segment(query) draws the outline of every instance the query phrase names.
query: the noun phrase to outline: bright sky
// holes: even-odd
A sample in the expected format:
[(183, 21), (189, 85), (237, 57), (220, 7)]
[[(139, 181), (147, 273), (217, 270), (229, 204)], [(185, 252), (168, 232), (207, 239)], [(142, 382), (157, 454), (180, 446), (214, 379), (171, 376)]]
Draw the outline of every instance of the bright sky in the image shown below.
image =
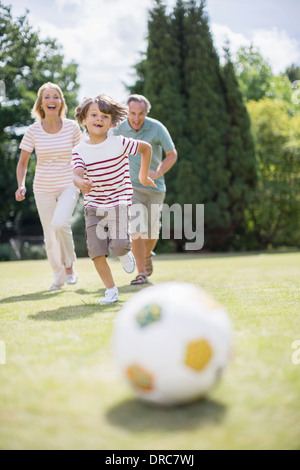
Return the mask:
[[(127, 93), (123, 84), (132, 84), (134, 79), (132, 66), (139, 60), (141, 51), (146, 51), (146, 41), (148, 12), (153, 4), (153, 0), (2, 0), (4, 4), (12, 4), (12, 14), (18, 16), (29, 10), (29, 17), (31, 25), (38, 29), (42, 38), (46, 37), (57, 38), (63, 49), (67, 60), (73, 59), (79, 64), (80, 100), (85, 96), (94, 96), (100, 93), (106, 93), (121, 101), (126, 99)], [(233, 0), (207, 0), (206, 5), (215, 46), (221, 57), (223, 46), (226, 40), (230, 41), (233, 55), (240, 46), (253, 44), (259, 48), (264, 58), (268, 60), (276, 74), (293, 63), (300, 65), (300, 30), (299, 26), (300, 10), (300, 0), (253, 0), (249, 1)], [(165, 0), (170, 9), (175, 5), (176, 0)]]

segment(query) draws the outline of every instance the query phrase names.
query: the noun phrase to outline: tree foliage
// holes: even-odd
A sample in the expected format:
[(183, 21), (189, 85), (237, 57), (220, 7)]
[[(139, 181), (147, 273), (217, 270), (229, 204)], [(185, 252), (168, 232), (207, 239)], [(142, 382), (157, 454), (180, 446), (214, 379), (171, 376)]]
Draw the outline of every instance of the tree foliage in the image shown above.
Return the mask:
[[(300, 242), (299, 230), (300, 216), (300, 183), (299, 178), (300, 170), (299, 161), (300, 149), (299, 118), (300, 114), (299, 95), (297, 88), (293, 88), (292, 84), (298, 84), (299, 72), (299, 67), (292, 65), (285, 72), (275, 76), (270, 67), (258, 51), (252, 47), (240, 49), (235, 66), (242, 89), (245, 90), (245, 97), (252, 124), (252, 128), (256, 146), (258, 163), (258, 183), (249, 207), (248, 218), (248, 247), (259, 248), (286, 246), (299, 246)], [(269, 72), (261, 75), (261, 70)], [(256, 85), (254, 94), (253, 87), (254, 81)]]
[(253, 101), (248, 103), (248, 109), (252, 119), (252, 125), (255, 138), (259, 164), (259, 183), (251, 205), (249, 221), (252, 238), (256, 243), (256, 248), (264, 248), (268, 246), (300, 246), (300, 197), (299, 193), (300, 183), (300, 115), (290, 115), (288, 104), (280, 100), (266, 97), (257, 102)]
[(245, 101), (258, 101), (266, 97), (281, 100), (289, 104), (289, 112), (293, 114), (300, 111), (299, 106), (296, 106), (293, 99), (293, 88), (292, 84), (298, 85), (297, 77), (300, 76), (299, 68), (293, 65), (287, 68), (286, 72), (278, 75), (274, 74), (270, 65), (263, 57), (258, 49), (252, 45), (248, 47), (244, 46), (239, 49), (234, 65), (240, 88), (244, 97)]
[(241, 91), (246, 100), (253, 100), (257, 101), (265, 96), (270, 92), (273, 74), (272, 73), (272, 68), (262, 56), (259, 50), (252, 45), (249, 47), (243, 46), (239, 49), (235, 63), (235, 70), (239, 80)]

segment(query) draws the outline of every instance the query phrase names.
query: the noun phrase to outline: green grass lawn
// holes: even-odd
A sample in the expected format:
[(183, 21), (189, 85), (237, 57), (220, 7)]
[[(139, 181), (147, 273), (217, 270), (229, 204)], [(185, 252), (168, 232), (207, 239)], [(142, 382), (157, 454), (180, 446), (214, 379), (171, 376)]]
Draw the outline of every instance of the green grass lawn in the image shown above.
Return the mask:
[(76, 263), (80, 278), (77, 286), (69, 286), (60, 292), (50, 293), (46, 290), (52, 281), (48, 261), (0, 263), (1, 282), (0, 291), (0, 340), (6, 345), (6, 364), (0, 365), (0, 449), (146, 449), (150, 450), (211, 449), (300, 449), (300, 364), (293, 363), (293, 342), (300, 339), (300, 253), (227, 256), (157, 256), (151, 281), (155, 284), (172, 280), (180, 280), (197, 284), (213, 295), (227, 309), (234, 326), (234, 354), (233, 359), (222, 380), (206, 399), (190, 405), (171, 409), (154, 408), (135, 399), (126, 383), (121, 380), (111, 357), (111, 336), (114, 319), (119, 309), (139, 288), (129, 286), (130, 276), (126, 275), (116, 260), (110, 262), (120, 294), (120, 302), (111, 306), (98, 306), (97, 301), (105, 293), (91, 262), (82, 258)]

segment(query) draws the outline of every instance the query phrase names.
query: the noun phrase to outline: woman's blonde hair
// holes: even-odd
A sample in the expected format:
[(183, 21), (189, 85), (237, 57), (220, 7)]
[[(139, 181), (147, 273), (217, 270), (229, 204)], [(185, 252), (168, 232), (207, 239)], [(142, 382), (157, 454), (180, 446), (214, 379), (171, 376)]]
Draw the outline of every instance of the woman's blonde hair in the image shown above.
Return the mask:
[(37, 121), (41, 120), (45, 118), (45, 114), (44, 111), (41, 106), (42, 103), (43, 93), (46, 89), (50, 88), (54, 89), (59, 93), (62, 103), (62, 105), (59, 111), (59, 116), (65, 119), (67, 111), (67, 107), (62, 90), (59, 86), (51, 82), (47, 82), (41, 86), (37, 93), (38, 97), (33, 107), (31, 112), (31, 116)]

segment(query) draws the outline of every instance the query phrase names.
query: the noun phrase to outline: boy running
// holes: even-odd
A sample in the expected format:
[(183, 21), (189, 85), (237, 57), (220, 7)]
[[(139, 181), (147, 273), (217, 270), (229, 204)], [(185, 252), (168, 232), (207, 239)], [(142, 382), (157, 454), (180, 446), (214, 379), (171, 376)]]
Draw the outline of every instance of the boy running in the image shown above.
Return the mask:
[(120, 260), (124, 269), (128, 273), (132, 273), (135, 268), (135, 260), (131, 250), (129, 230), (129, 217), (128, 206), (130, 206), (133, 192), (129, 174), (129, 166), (128, 155), (136, 156), (140, 152), (142, 156), (142, 162), (139, 179), (144, 186), (156, 187), (155, 183), (148, 177), (152, 151), (151, 145), (145, 142), (119, 136), (114, 136), (109, 133), (110, 129), (116, 126), (127, 117), (128, 108), (105, 95), (100, 95), (95, 98), (87, 98), (76, 109), (76, 121), (86, 129), (88, 137), (73, 149), (73, 175), (74, 183), (82, 192), (84, 197), (87, 243), (89, 255), (94, 262), (95, 267), (106, 288), (105, 298), (99, 302), (105, 304), (118, 301), (118, 290), (114, 282), (110, 268), (106, 258), (109, 254), (109, 247)]

